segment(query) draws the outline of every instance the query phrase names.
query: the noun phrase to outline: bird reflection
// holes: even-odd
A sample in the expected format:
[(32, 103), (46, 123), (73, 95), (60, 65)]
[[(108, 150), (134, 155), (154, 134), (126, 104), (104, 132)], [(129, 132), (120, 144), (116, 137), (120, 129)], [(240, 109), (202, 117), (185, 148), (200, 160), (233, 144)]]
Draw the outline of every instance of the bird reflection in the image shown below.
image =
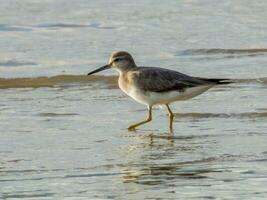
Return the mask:
[(150, 133), (144, 136), (136, 136), (137, 143), (125, 146), (122, 153), (126, 161), (130, 160), (121, 166), (122, 175), (121, 178), (124, 183), (134, 183), (150, 185), (164, 184), (168, 184), (176, 179), (201, 179), (206, 178), (206, 173), (218, 171), (212, 167), (212, 163), (217, 160), (214, 158), (203, 158), (199, 157), (194, 159), (193, 156), (190, 161), (189, 153), (195, 156), (197, 150), (201, 149), (203, 147), (195, 142), (195, 136), (180, 136), (180, 137), (165, 133), (159, 134)]

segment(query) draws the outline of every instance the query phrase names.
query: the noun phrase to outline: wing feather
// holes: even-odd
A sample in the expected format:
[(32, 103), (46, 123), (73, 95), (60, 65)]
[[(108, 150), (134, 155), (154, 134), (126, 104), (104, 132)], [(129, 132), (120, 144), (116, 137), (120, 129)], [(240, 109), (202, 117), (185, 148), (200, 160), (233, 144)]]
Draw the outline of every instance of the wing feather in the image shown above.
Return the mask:
[(178, 72), (166, 69), (161, 68), (145, 67), (140, 67), (134, 78), (136, 82), (140, 88), (146, 91), (158, 92), (179, 91), (181, 92), (187, 89), (187, 88), (194, 87), (206, 84), (213, 84), (206, 81), (186, 75)]

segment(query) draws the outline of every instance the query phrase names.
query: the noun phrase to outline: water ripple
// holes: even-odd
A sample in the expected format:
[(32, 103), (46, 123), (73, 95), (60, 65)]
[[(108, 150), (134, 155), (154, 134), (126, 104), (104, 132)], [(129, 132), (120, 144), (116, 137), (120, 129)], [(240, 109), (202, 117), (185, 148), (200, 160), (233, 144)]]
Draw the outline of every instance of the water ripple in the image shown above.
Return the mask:
[(69, 116), (80, 115), (77, 113), (40, 113), (37, 115), (45, 117), (52, 117), (65, 116)]
[(28, 193), (22, 194), (15, 194), (3, 193), (2, 195), (3, 199), (24, 199), (28, 198), (28, 199), (44, 197), (50, 197), (55, 195), (56, 193), (47, 192), (43, 192), (39, 194), (30, 194), (32, 193), (26, 194)]
[(115, 27), (111, 26), (104, 26), (99, 23), (82, 24), (78, 24), (64, 23), (53, 23), (49, 24), (40, 24), (33, 27), (46, 28), (55, 28), (53, 29), (58, 28), (88, 28), (105, 29), (115, 29)]
[(17, 32), (25, 32), (32, 31), (32, 29), (28, 27), (13, 25), (4, 24), (0, 24), (0, 33), (1, 31), (4, 32), (14, 31)]
[(85, 28), (104, 29), (116, 29), (116, 27), (112, 26), (107, 26), (103, 25), (100, 23), (79, 24), (66, 23), (62, 23), (60, 22), (58, 23), (39, 24), (35, 25), (20, 25), (4, 24), (0, 24), (0, 32), (27, 32), (42, 28), (43, 29), (49, 29), (53, 30), (64, 29), (69, 28), (67, 29), (81, 28)]
[(252, 49), (223, 49), (215, 48), (213, 49), (188, 49), (181, 52), (180, 55), (198, 55), (215, 54), (254, 54), (263, 53), (267, 53), (267, 49), (266, 48)]
[(28, 65), (37, 65), (37, 63), (33, 62), (22, 62), (15, 60), (9, 60), (5, 61), (1, 61), (0, 63), (0, 66), (11, 67), (23, 66)]
[(254, 118), (266, 118), (267, 116), (267, 112), (246, 112), (242, 113), (228, 113), (230, 114), (224, 113), (175, 113), (174, 115), (178, 118), (190, 118), (194, 119), (209, 118)]

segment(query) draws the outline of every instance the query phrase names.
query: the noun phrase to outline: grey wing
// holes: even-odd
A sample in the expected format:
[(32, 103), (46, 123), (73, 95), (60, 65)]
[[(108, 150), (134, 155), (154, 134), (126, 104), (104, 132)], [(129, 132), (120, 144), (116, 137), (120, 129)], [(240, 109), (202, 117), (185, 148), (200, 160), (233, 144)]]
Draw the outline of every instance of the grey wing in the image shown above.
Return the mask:
[(207, 84), (208, 83), (204, 81), (178, 72), (166, 69), (158, 68), (154, 68), (142, 67), (144, 68), (140, 68), (140, 70), (136, 78), (136, 82), (140, 88), (146, 91), (158, 92), (179, 91), (183, 91), (191, 87), (195, 87), (200, 85)]

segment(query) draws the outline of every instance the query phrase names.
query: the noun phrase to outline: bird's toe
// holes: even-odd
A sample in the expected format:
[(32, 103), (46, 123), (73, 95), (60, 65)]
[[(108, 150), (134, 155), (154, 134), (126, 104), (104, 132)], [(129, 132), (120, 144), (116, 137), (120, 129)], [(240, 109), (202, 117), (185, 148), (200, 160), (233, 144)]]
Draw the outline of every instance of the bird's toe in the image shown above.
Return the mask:
[(132, 126), (132, 125), (128, 127), (128, 131), (135, 131), (135, 129), (136, 131), (135, 126)]

